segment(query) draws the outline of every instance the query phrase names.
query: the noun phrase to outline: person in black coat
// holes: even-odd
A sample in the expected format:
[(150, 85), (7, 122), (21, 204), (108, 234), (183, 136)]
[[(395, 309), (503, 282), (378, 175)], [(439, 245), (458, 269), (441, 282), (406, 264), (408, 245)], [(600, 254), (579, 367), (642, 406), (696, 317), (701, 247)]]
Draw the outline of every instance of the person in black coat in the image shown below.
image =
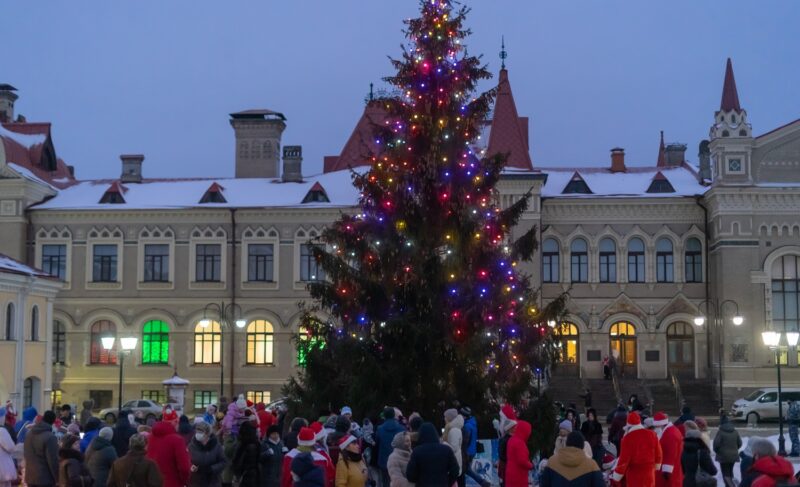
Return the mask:
[(203, 422), (195, 426), (195, 434), (188, 446), (189, 453), (191, 460), (189, 487), (222, 487), (221, 475), (226, 465), (226, 461), (221, 444), (212, 433), (211, 426)]
[(406, 478), (418, 487), (431, 487), (452, 486), (459, 476), (460, 469), (452, 448), (445, 444), (440, 443), (438, 435), (433, 423), (424, 423), (420, 428), (417, 447), (413, 450), (406, 468)]
[(715, 476), (717, 472), (716, 467), (712, 459), (710, 451), (703, 439), (699, 430), (687, 428), (686, 435), (684, 439), (684, 448), (681, 457), (681, 463), (684, 475), (684, 487), (696, 487), (695, 478), (699, 468), (710, 476)]
[(129, 451), (129, 438), (138, 432), (135, 426), (131, 425), (129, 418), (130, 410), (122, 410), (113, 429), (113, 434), (112, 443), (119, 459), (122, 457)]
[(290, 429), (288, 433), (284, 436), (283, 442), (286, 448), (290, 451), (298, 446), (297, 442), (297, 438), (299, 433), (301, 429), (308, 426), (308, 422), (305, 418), (296, 417), (291, 421), (290, 425)]
[(232, 463), (232, 468), (235, 475), (240, 481), (239, 485), (242, 487), (259, 487), (261, 484), (261, 447), (259, 442), (256, 428), (251, 421), (246, 421), (240, 426), (238, 440), (239, 442)]
[(603, 435), (603, 427), (597, 419), (597, 414), (595, 408), (589, 408), (587, 411), (587, 419), (581, 426), (581, 430), (580, 431), (592, 449), (592, 457), (598, 465), (598, 467), (602, 467), (602, 458), (604, 454), (604, 448), (602, 443)]

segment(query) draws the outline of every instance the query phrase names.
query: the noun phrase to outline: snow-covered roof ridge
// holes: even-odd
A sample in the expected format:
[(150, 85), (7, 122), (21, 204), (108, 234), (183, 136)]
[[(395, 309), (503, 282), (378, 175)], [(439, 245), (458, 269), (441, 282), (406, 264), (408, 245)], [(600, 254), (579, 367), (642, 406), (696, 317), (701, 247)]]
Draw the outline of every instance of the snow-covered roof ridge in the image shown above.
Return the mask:
[(13, 131), (6, 128), (0, 123), (0, 137), (6, 137), (27, 148), (30, 148), (36, 145), (44, 143), (47, 139), (47, 135), (42, 133), (26, 134)]
[[(708, 187), (699, 182), (695, 171), (687, 165), (682, 165), (674, 168), (658, 167), (634, 167), (628, 166), (625, 172), (612, 172), (606, 167), (560, 167), (540, 168), (547, 176), (547, 180), (542, 190), (542, 197), (562, 198), (640, 197), (657, 198), (684, 197), (702, 195), (707, 191)], [(562, 194), (563, 190), (572, 179), (577, 172), (594, 194)], [(659, 172), (675, 189), (675, 193), (647, 193), (648, 189)]]
[(48, 274), (40, 270), (27, 265), (0, 252), (0, 272), (6, 272), (8, 273), (55, 279)]
[(34, 174), (28, 169), (17, 164), (12, 162), (7, 163), (7, 165), (21, 176), (32, 181), (43, 185), (55, 191), (59, 190), (56, 188), (46, 181), (45, 181)]

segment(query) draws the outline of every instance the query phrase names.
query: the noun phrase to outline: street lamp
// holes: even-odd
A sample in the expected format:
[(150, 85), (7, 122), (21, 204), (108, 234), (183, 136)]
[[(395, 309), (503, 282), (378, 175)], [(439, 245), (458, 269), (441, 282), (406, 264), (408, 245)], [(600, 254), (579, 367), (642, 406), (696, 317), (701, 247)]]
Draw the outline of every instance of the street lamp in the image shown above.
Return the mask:
[[(204, 308), (203, 317), (198, 323), (201, 327), (206, 328), (210, 325), (212, 320), (207, 317), (209, 309), (218, 315), (220, 324), (220, 380), (219, 397), (224, 397), (224, 362), (223, 358), (224, 342), (224, 331), (227, 326), (233, 333), (234, 329), (230, 326), (232, 322), (239, 329), (246, 327), (246, 321), (243, 317), (242, 309), (238, 304), (232, 303), (225, 304), (225, 301), (218, 303), (209, 303)], [(233, 347), (231, 353), (231, 374), (233, 374), (234, 366)], [(233, 396), (233, 376), (231, 379), (231, 396)]]
[[(777, 375), (779, 418), (778, 454), (782, 456), (786, 456), (785, 441), (783, 430), (782, 386), (781, 382), (780, 361), (780, 342), (782, 337), (782, 333), (774, 331), (764, 331), (762, 334), (762, 340), (766, 346), (775, 352), (775, 360)], [(786, 338), (788, 347), (796, 347), (800, 337), (800, 333), (796, 332), (786, 332)]]
[[(734, 314), (731, 319), (734, 326), (741, 326), (744, 322), (744, 317), (740, 315), (738, 302), (731, 300), (720, 301), (712, 299), (706, 299), (698, 304), (698, 309), (705, 305), (707, 314), (694, 317), (694, 324), (699, 327), (706, 323), (706, 316), (710, 314), (713, 320), (711, 323), (714, 327), (716, 332), (718, 343), (718, 371), (719, 393), (719, 408), (724, 409), (723, 396), (723, 359), (724, 355), (722, 333), (724, 326), (724, 310), (726, 305), (733, 305), (735, 309)], [(709, 354), (709, 367), (711, 358)]]
[[(118, 400), (117, 418), (121, 414), (122, 410), (123, 384), (123, 371), (124, 357), (132, 352), (136, 347), (138, 341), (138, 337), (122, 337), (120, 340), (120, 350), (118, 350), (119, 366)], [(115, 337), (111, 336), (101, 337), (101, 342), (104, 349), (109, 352), (114, 348), (115, 341)]]

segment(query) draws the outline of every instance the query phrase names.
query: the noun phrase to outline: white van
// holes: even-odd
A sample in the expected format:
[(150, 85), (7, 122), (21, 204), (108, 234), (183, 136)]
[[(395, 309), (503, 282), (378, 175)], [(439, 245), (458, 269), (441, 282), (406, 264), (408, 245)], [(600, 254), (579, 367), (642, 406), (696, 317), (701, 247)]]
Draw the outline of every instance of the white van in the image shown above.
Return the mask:
[[(746, 421), (749, 423), (756, 423), (763, 420), (777, 420), (779, 412), (777, 397), (778, 393), (778, 388), (761, 388), (754, 391), (744, 398), (736, 400), (732, 406), (731, 415), (732, 419)], [(784, 417), (788, 408), (788, 401), (793, 400), (800, 401), (800, 389), (796, 388), (781, 388), (781, 395)]]

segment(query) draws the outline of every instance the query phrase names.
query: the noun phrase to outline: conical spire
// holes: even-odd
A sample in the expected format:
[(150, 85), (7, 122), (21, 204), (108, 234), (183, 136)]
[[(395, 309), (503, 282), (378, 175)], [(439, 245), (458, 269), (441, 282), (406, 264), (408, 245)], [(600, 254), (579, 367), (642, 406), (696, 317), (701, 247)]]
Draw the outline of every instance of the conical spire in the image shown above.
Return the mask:
[(657, 167), (666, 167), (667, 165), (666, 153), (664, 139), (664, 134), (663, 129), (660, 133), (660, 142), (657, 161)]
[(495, 105), (487, 151), (487, 156), (509, 153), (509, 156), (505, 166), (521, 169), (532, 170), (533, 168), (529, 152), (528, 137), (528, 117), (519, 117), (516, 107), (506, 69), (501, 69), (500, 73)]
[(734, 76), (731, 59), (728, 57), (726, 68), (724, 83), (721, 101), (720, 111), (727, 112), (733, 111), (740, 112), (742, 111), (740, 106), (739, 99)]

